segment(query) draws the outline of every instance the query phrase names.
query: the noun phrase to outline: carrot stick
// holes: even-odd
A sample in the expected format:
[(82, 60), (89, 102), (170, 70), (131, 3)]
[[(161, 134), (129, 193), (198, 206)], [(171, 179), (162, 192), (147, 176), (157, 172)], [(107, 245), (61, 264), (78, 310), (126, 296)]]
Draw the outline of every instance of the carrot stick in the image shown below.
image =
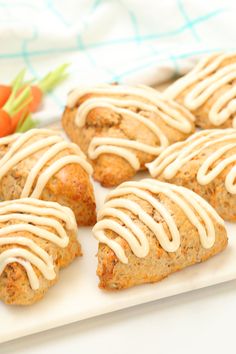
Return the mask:
[(25, 74), (25, 70), (22, 70), (16, 77), (13, 81), (11, 96), (10, 94), (9, 98), (4, 106), (4, 110), (7, 111), (10, 109), (16, 97), (17, 93), (22, 86), (24, 79)]
[(17, 74), (17, 75), (10, 85), (3, 85), (5, 84), (0, 85), (0, 108), (2, 108), (9, 98), (11, 94), (12, 90), (12, 88), (19, 77), (19, 76), (24, 75), (25, 70), (22, 70), (21, 72)]
[(21, 121), (19, 121), (16, 130), (16, 132), (25, 132), (37, 126), (38, 122), (32, 119), (32, 118), (31, 114), (26, 115)]
[(10, 121), (11, 130), (4, 128), (2, 137), (3, 136), (8, 135), (15, 130), (24, 112), (25, 116), (28, 112), (28, 106), (32, 99), (30, 92), (31, 91), (29, 86), (25, 87), (19, 95), (18, 92), (22, 86), (24, 78), (24, 71), (20, 72), (14, 81), (11, 94), (9, 98), (3, 107), (0, 111), (4, 112), (2, 115), (2, 121), (5, 124), (4, 127), (8, 124), (5, 122)]
[(29, 111), (28, 107), (32, 99), (30, 87), (26, 87), (17, 98), (13, 102), (11, 107), (9, 108), (8, 109), (8, 113), (9, 111), (12, 121), (12, 127), (13, 131), (15, 131), (17, 127), (18, 123), (23, 117), (29, 113)]
[(0, 85), (0, 108), (3, 107), (3, 106), (7, 101), (11, 93), (11, 87), (7, 85)]
[(16, 131), (25, 131), (35, 126), (38, 123), (34, 121), (29, 113), (37, 110), (40, 105), (44, 95), (54, 89), (56, 85), (63, 81), (67, 76), (66, 70), (69, 64), (64, 64), (50, 72), (36, 84), (32, 85), (34, 79), (26, 83), (24, 80), (25, 70), (22, 70), (13, 81), (11, 86), (4, 85), (0, 85), (0, 136), (4, 136)]
[(35, 85), (31, 86), (31, 93), (33, 97), (31, 104), (29, 106), (29, 111), (32, 112), (36, 112), (39, 107), (41, 103), (43, 96), (51, 91), (69, 75), (66, 72), (67, 67), (68, 69), (69, 64), (63, 64), (57, 68), (53, 71), (49, 72), (46, 76)]
[[(57, 68), (53, 71), (50, 72), (36, 84), (30, 86), (31, 90), (32, 100), (28, 107), (29, 111), (33, 113), (37, 111), (42, 101), (44, 95), (48, 93), (54, 89), (57, 85), (65, 79), (68, 75), (66, 72), (67, 67), (68, 68), (69, 64), (63, 64)], [(23, 85), (19, 90), (19, 94), (24, 89), (25, 85)]]
[(2, 109), (0, 109), (0, 137), (3, 137), (12, 133), (11, 117), (10, 116), (7, 112)]
[(41, 103), (43, 97), (43, 93), (41, 89), (37, 86), (31, 86), (31, 94), (33, 99), (32, 100), (28, 108), (30, 113), (31, 112), (36, 112)]
[(12, 128), (14, 132), (15, 132), (18, 126), (19, 122), (24, 121), (25, 117), (29, 114), (28, 108), (27, 106), (25, 107), (20, 111), (13, 115), (11, 119), (12, 123)]

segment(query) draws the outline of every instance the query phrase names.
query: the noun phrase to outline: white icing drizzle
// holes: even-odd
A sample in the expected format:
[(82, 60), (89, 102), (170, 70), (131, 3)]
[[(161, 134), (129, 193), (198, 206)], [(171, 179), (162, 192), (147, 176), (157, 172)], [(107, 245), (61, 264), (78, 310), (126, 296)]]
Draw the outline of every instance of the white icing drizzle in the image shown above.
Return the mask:
[[(0, 160), (0, 181), (8, 172), (8, 171), (21, 161), (28, 158), (31, 155), (43, 149), (48, 148), (39, 158), (37, 162), (28, 175), (20, 197), (23, 198), (27, 197), (40, 198), (42, 192), (49, 179), (62, 168), (67, 165), (72, 163), (79, 164), (87, 173), (92, 174), (92, 167), (86, 160), (85, 156), (76, 144), (65, 141), (60, 135), (56, 135), (55, 131), (44, 129), (33, 129), (23, 134), (16, 134), (0, 139), (0, 148), (7, 144), (11, 144), (10, 148)], [(59, 153), (63, 152), (66, 149), (70, 149), (74, 153), (68, 156), (60, 157), (42, 172), (41, 171), (50, 160), (54, 158)], [(25, 146), (27, 142), (36, 136), (38, 139)]]
[[(100, 155), (104, 153), (116, 154), (127, 160), (136, 171), (140, 168), (140, 162), (133, 150), (141, 151), (151, 155), (158, 156), (163, 149), (169, 145), (168, 139), (163, 131), (153, 121), (142, 115), (142, 111), (153, 112), (159, 116), (165, 124), (186, 134), (192, 132), (192, 124), (194, 117), (187, 111), (172, 101), (167, 100), (159, 93), (155, 90), (142, 85), (136, 87), (109, 85), (101, 85), (93, 88), (77, 89), (70, 93), (67, 104), (68, 107), (73, 108), (78, 100), (87, 94), (98, 95), (97, 97), (91, 97), (86, 99), (79, 107), (76, 115), (75, 122), (78, 127), (83, 127), (86, 123), (86, 119), (88, 115), (93, 109), (100, 108), (107, 108), (118, 114), (132, 118), (146, 126), (155, 136), (159, 142), (159, 146), (153, 146), (137, 141), (127, 139), (111, 137), (94, 137), (89, 145), (88, 154), (91, 159), (95, 159)], [(134, 112), (128, 107), (134, 107), (139, 109), (141, 113)], [(122, 97), (117, 99), (116, 94)], [(134, 98), (126, 97), (127, 96), (134, 96)], [(148, 101), (143, 103), (142, 99)]]
[[(39, 287), (39, 280), (35, 271), (32, 265), (38, 269), (47, 280), (53, 280), (56, 276), (54, 268), (54, 262), (51, 256), (33, 240), (22, 235), (28, 232), (37, 237), (51, 242), (59, 247), (64, 248), (69, 244), (69, 238), (65, 229), (76, 231), (77, 227), (75, 218), (73, 212), (68, 208), (54, 202), (48, 202), (30, 198), (23, 198), (23, 199), (4, 202), (0, 203), (0, 222), (2, 225), (0, 231), (0, 247), (5, 246), (13, 245), (13, 247), (3, 250), (0, 254), (0, 276), (8, 264), (16, 262), (23, 266), (27, 274), (31, 288), (36, 291)], [(5, 224), (15, 219), (15, 223)], [(49, 226), (53, 231), (48, 231)], [(64, 221), (65, 227), (62, 225)]]
[[(202, 59), (191, 72), (178, 80), (168, 88), (166, 89), (165, 94), (166, 96), (174, 99), (186, 89), (191, 86), (194, 85), (186, 95), (184, 98), (184, 105), (191, 111), (195, 110), (202, 106), (215, 92), (236, 79), (236, 62), (220, 68), (220, 66), (224, 60), (234, 58), (236, 60), (236, 53), (231, 54), (215, 54)], [(232, 85), (231, 87), (227, 88), (226, 92), (221, 94), (212, 105), (209, 111), (209, 121), (215, 126), (219, 126), (228, 120), (232, 115), (236, 113), (236, 86)], [(236, 117), (233, 118), (232, 126), (236, 129)]]
[[(126, 214), (125, 210), (129, 211), (139, 219), (147, 228), (153, 232), (163, 249), (168, 252), (176, 252), (180, 246), (181, 242), (181, 237), (174, 218), (166, 206), (152, 195), (160, 194), (164, 195), (181, 208), (181, 209), (193, 226), (197, 229), (202, 247), (208, 249), (212, 247), (215, 241), (215, 235), (214, 220), (224, 226), (224, 222), (212, 207), (203, 199), (189, 189), (150, 179), (146, 179), (139, 182), (126, 182), (122, 184), (108, 195), (105, 204), (98, 214), (98, 221), (93, 229), (93, 233), (96, 239), (101, 243), (108, 245), (114, 252), (119, 260), (123, 263), (128, 263), (128, 259), (122, 246), (116, 239), (111, 239), (106, 235), (106, 231), (112, 231), (127, 241), (132, 251), (136, 256), (141, 258), (146, 256), (149, 252), (149, 244), (146, 235), (130, 216)], [(137, 203), (127, 198), (127, 195), (133, 195), (151, 204), (154, 209), (159, 213), (164, 220), (168, 228), (170, 236), (166, 232), (162, 224), (156, 221)]]
[[(156, 177), (162, 174), (166, 180), (173, 178), (183, 166), (196, 156), (208, 148), (214, 147), (214, 151), (204, 157), (204, 161), (199, 168), (197, 174), (197, 180), (200, 185), (206, 185), (211, 182), (230, 164), (234, 163), (234, 165), (227, 174), (225, 181), (225, 186), (228, 192), (232, 194), (236, 194), (236, 153), (234, 152), (231, 156), (225, 157), (224, 155), (231, 150), (236, 150), (236, 129), (224, 129), (220, 130), (214, 129), (216, 130), (206, 130), (196, 133), (187, 139), (186, 141), (174, 144), (166, 149), (156, 160), (146, 165), (147, 166), (152, 177)], [(218, 143), (222, 145), (221, 147), (217, 148)]]

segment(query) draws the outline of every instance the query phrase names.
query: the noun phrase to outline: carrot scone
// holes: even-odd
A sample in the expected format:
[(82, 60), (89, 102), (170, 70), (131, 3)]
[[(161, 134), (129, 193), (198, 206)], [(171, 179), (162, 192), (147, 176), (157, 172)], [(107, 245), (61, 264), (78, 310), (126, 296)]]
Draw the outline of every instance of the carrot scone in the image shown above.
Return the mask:
[(210, 203), (225, 220), (232, 221), (236, 221), (236, 129), (224, 129), (206, 130), (196, 133), (183, 142), (177, 143), (168, 148), (155, 160), (147, 166), (152, 177), (189, 188), (203, 197)]
[(77, 227), (75, 218), (71, 209), (62, 206), (54, 202), (48, 202), (30, 198), (24, 198), (17, 200), (9, 201), (0, 203), (0, 299), (8, 304), (21, 305), (27, 305), (32, 304), (42, 298), (51, 286), (57, 282), (59, 269), (68, 265), (74, 260), (74, 258), (81, 255), (81, 248), (77, 238)]
[(105, 204), (98, 214), (98, 221), (93, 230), (94, 236), (99, 240), (98, 261), (97, 273), (100, 279), (100, 287), (108, 290), (125, 288), (144, 283), (157, 282), (172, 273), (194, 264), (204, 261), (222, 251), (227, 245), (227, 236), (224, 222), (217, 213), (205, 200), (189, 189), (150, 179), (146, 179), (139, 182), (125, 182), (109, 194)]
[(219, 53), (205, 57), (197, 64), (195, 68), (186, 75), (175, 82), (166, 89), (165, 93), (166, 97), (174, 99), (181, 103), (195, 115), (196, 119), (196, 125), (203, 128), (226, 128), (231, 127), (236, 128), (236, 53), (224, 54)]
[(69, 94), (67, 105), (63, 115), (62, 122), (64, 129), (72, 141), (78, 144), (87, 155), (94, 167), (94, 178), (104, 186), (108, 187), (115, 186), (135, 175), (137, 171), (145, 169), (145, 163), (152, 161), (165, 147), (177, 141), (183, 140), (194, 131), (194, 117), (184, 108), (172, 101), (165, 98), (154, 89), (144, 86), (131, 87), (127, 86), (104, 84), (96, 87), (76, 89)]
[(15, 134), (0, 139), (0, 200), (9, 200), (28, 197), (38, 198), (45, 200), (54, 201), (71, 208), (74, 212), (79, 225), (93, 225), (96, 220), (96, 209), (93, 188), (91, 184), (89, 175), (92, 173), (92, 167), (86, 160), (85, 156), (77, 145), (66, 141), (58, 134), (54, 131), (45, 129), (34, 129), (24, 133)]

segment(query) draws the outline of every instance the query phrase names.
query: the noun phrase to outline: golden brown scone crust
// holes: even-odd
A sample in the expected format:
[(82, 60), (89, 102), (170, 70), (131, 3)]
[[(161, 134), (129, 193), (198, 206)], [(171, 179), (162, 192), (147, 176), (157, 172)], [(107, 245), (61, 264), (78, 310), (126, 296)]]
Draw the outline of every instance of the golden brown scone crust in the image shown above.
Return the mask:
[[(232, 122), (235, 116), (235, 113), (231, 115), (232, 116), (221, 125), (217, 127), (211, 123), (208, 117), (210, 109), (217, 99), (234, 86), (236, 85), (236, 80), (232, 80), (232, 82), (226, 84), (220, 88), (216, 90), (206, 102), (201, 106), (197, 109), (191, 111), (196, 118), (196, 126), (205, 129), (210, 129), (217, 128), (221, 129), (226, 128), (232, 128)], [(202, 81), (201, 79), (195, 83), (184, 90), (174, 99), (181, 104), (184, 105), (184, 100), (186, 96), (198, 83)], [(229, 58), (224, 60), (219, 67), (219, 69), (224, 67), (230, 64), (236, 63), (236, 56), (233, 58)], [(207, 77), (207, 76), (203, 78), (205, 79)]]
[[(228, 221), (235, 222), (236, 220), (236, 195), (229, 193), (226, 189), (225, 185), (225, 181), (226, 177), (234, 165), (235, 167), (235, 162), (230, 164), (211, 182), (205, 185), (200, 185), (197, 180), (197, 173), (200, 167), (206, 158), (206, 157), (211, 155), (211, 154), (222, 146), (224, 146), (224, 143), (218, 143), (217, 147), (215, 146), (206, 148), (206, 149), (182, 166), (173, 178), (167, 180), (162, 174), (156, 177), (156, 179), (170, 183), (178, 185), (183, 186), (192, 190), (205, 199), (215, 208), (218, 213), (223, 219)], [(236, 154), (236, 146), (235, 149), (232, 149), (224, 154), (217, 162), (212, 165), (213, 169), (222, 159)]]
[[(78, 100), (74, 108), (70, 108), (66, 107), (62, 119), (62, 124), (65, 131), (71, 140), (80, 146), (83, 152), (87, 154), (89, 145), (93, 137), (113, 137), (134, 140), (153, 146), (160, 146), (159, 142), (156, 136), (143, 124), (124, 114), (120, 115), (108, 108), (96, 108), (90, 111), (87, 117), (85, 127), (79, 128), (75, 123), (75, 116), (79, 106), (87, 99), (93, 97), (97, 97), (100, 95), (87, 94)], [(126, 160), (119, 156), (112, 154), (108, 154), (104, 153), (94, 160), (89, 161), (93, 165), (94, 171), (93, 178), (98, 181), (104, 186), (109, 187), (115, 186), (125, 181), (131, 179), (137, 172)], [(143, 116), (147, 117), (157, 125), (162, 130), (169, 140), (171, 144), (178, 141), (184, 140), (189, 134), (183, 133), (168, 125), (154, 112), (142, 112)], [(137, 150), (133, 150), (140, 162), (140, 169), (145, 170), (145, 164), (153, 160), (154, 156)], [(138, 112), (137, 108), (130, 107), (134, 112)], [(178, 106), (180, 111), (184, 114), (181, 106)], [(192, 134), (194, 131), (194, 124), (192, 123)], [(123, 98), (122, 96), (116, 95), (115, 98)], [(126, 99), (134, 97), (125, 95)], [(142, 101), (149, 103), (144, 98)], [(115, 97), (111, 95), (109, 97)]]
[[(45, 200), (58, 202), (60, 204), (71, 208), (75, 215), (78, 224), (83, 226), (92, 225), (96, 222), (96, 207), (93, 187), (86, 171), (78, 164), (68, 164), (50, 178), (41, 195), (40, 199)], [(38, 160), (47, 149), (41, 149), (40, 151), (31, 155), (14, 166), (0, 181), (0, 200), (11, 200), (19, 198), (25, 184), (26, 179), (29, 173)], [(59, 153), (45, 165), (41, 172), (43, 172), (48, 166), (59, 158), (74, 153), (70, 148)], [(5, 146), (0, 146), (0, 160), (9, 149), (9, 145)], [(30, 145), (34, 141), (38, 140), (38, 136), (30, 139), (28, 141), (24, 146)]]
[[(126, 256), (128, 257), (128, 264), (124, 264), (119, 261), (115, 254), (107, 245), (100, 243), (98, 251), (98, 263), (97, 274), (100, 280), (99, 287), (108, 290), (113, 290), (126, 288), (145, 283), (149, 283), (158, 282), (172, 273), (191, 265), (205, 261), (216, 254), (224, 250), (227, 245), (227, 236), (226, 231), (223, 226), (214, 221), (216, 233), (216, 239), (212, 248), (208, 249), (203, 248), (201, 244), (197, 229), (195, 229), (185, 215), (180, 207), (171, 201), (164, 195), (160, 193), (153, 196), (167, 207), (174, 219), (180, 232), (181, 240), (181, 244), (178, 250), (172, 253), (165, 251), (160, 245), (155, 235), (137, 217), (135, 220), (136, 225), (144, 231), (148, 239), (150, 247), (149, 254), (143, 258), (139, 258), (134, 255), (126, 241), (110, 230), (105, 233), (109, 238), (114, 239), (124, 247)], [(125, 197), (138, 203), (147, 213), (164, 226), (166, 233), (168, 229), (164, 220), (160, 214), (147, 202), (131, 194)], [(127, 210), (122, 210), (134, 219), (134, 215)], [(120, 220), (116, 219), (117, 223)]]
[[(30, 305), (42, 299), (51, 286), (55, 284), (58, 280), (59, 269), (67, 266), (78, 256), (82, 255), (80, 243), (78, 242), (76, 233), (70, 230), (66, 230), (70, 240), (68, 246), (64, 248), (61, 248), (49, 241), (38, 237), (29, 232), (14, 232), (7, 235), (8, 237), (19, 236), (23, 236), (32, 240), (52, 257), (55, 265), (56, 278), (52, 280), (47, 280), (36, 267), (32, 265), (35, 272), (39, 280), (40, 285), (38, 290), (34, 290), (31, 288), (27, 274), (23, 266), (17, 262), (8, 264), (3, 271), (0, 277), (0, 299), (7, 304), (16, 305)], [(13, 219), (5, 223), (0, 223), (0, 227), (19, 223), (19, 221)], [(18, 246), (14, 244), (10, 245), (0, 246), (0, 254), (5, 250)], [(42, 228), (52, 232), (56, 232), (50, 227), (42, 226)], [(55, 218), (57, 220), (65, 227), (64, 223), (62, 221)], [(19, 247), (27, 249), (27, 247), (21, 246)], [(20, 221), (21, 224), (25, 222)]]

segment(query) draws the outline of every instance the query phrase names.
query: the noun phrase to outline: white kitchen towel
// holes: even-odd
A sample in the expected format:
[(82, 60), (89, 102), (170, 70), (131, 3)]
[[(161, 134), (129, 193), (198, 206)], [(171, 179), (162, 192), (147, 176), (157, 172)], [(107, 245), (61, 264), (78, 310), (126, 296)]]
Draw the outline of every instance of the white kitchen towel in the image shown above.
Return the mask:
[(65, 102), (67, 92), (77, 85), (99, 82), (110, 82), (141, 83), (152, 85), (168, 80), (175, 75), (179, 75), (188, 71), (199, 56), (209, 52), (227, 50), (231, 51), (236, 49), (235, 1), (225, 0), (4, 0), (0, 0), (0, 82), (7, 82), (23, 67), (27, 68), (29, 75), (39, 77), (49, 70), (64, 62), (71, 63), (69, 79), (47, 98), (41, 110), (36, 116), (44, 124), (59, 118)]

